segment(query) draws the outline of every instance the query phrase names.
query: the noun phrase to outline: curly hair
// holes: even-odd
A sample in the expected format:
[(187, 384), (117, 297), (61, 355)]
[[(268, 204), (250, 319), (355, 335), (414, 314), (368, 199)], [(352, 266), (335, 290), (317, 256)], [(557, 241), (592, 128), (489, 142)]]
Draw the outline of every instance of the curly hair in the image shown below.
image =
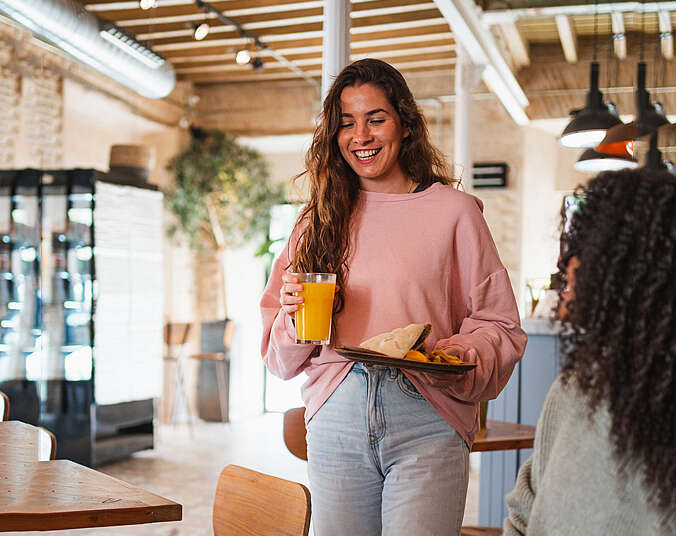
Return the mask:
[(562, 375), (564, 383), (573, 379), (589, 400), (590, 412), (600, 406), (608, 408), (612, 421), (610, 433), (615, 456), (620, 460), (637, 460), (641, 468), (643, 485), (650, 502), (665, 516), (676, 503), (676, 420), (673, 415), (676, 404), (676, 177), (665, 172), (641, 168), (603, 173), (590, 181), (587, 187), (578, 187), (576, 194), (580, 201), (567, 229), (562, 232), (561, 271), (572, 257), (576, 255), (580, 263), (575, 273), (574, 297), (568, 305), (567, 323), (562, 338)]
[(351, 218), (359, 197), (360, 185), (358, 177), (342, 156), (337, 139), (341, 121), (341, 94), (345, 88), (366, 84), (374, 85), (383, 91), (409, 134), (402, 142), (398, 160), (403, 173), (425, 187), (435, 182), (449, 184), (455, 182), (450, 179), (445, 157), (431, 143), (425, 119), (403, 77), (393, 66), (376, 59), (363, 59), (350, 64), (339, 73), (325, 98), (319, 124), (315, 131), (312, 142), (305, 159), (306, 170), (297, 177), (308, 176), (310, 198), (296, 225), (301, 230), (296, 251), (290, 257), (293, 270), (299, 272), (329, 272), (337, 274), (337, 289), (333, 313), (341, 312), (344, 302), (344, 290), (349, 252), (349, 230)]

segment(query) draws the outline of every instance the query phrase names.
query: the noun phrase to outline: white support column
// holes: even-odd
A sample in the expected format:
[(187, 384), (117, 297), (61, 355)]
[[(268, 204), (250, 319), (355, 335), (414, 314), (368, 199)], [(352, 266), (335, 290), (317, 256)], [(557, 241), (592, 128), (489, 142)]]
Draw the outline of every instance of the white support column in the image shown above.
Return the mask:
[(464, 48), (456, 41), (455, 89), (454, 156), (455, 174), (462, 173), (463, 184), (468, 193), (472, 188), (472, 174), (473, 162), (471, 154), (471, 117), (472, 91), (478, 83), (484, 71), (484, 67), (473, 64)]
[(351, 25), (350, 16), (351, 11), (350, 0), (324, 0), (323, 41), (322, 74), (322, 85), (321, 96), (323, 101), (337, 75), (349, 63), (350, 53), (350, 29)]

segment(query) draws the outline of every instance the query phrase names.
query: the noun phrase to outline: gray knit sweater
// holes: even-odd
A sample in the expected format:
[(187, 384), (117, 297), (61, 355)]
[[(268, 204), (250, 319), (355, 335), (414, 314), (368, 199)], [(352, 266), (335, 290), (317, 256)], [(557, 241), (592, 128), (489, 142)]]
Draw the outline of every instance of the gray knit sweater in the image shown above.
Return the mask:
[(587, 535), (640, 536), (676, 534), (676, 527), (659, 529), (659, 515), (647, 504), (636, 463), (627, 460), (626, 479), (618, 476), (619, 466), (612, 453), (609, 438), (610, 416), (606, 410), (598, 410), (590, 420), (584, 397), (571, 383), (564, 388), (558, 378), (550, 389), (537, 425), (534, 453), (520, 469), (514, 489), (505, 497), (509, 513), (504, 523), (504, 536), (526, 535), (531, 536), (582, 536)]

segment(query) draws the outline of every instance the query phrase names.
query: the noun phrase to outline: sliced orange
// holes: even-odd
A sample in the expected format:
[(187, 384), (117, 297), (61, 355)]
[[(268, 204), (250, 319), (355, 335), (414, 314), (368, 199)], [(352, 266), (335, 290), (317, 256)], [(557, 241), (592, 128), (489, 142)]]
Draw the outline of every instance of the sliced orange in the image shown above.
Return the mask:
[(421, 352), (416, 350), (409, 350), (406, 354), (404, 358), (405, 359), (415, 361), (429, 362), (429, 360), (428, 356), (427, 356)]
[(465, 363), (456, 356), (450, 355), (440, 350), (434, 350), (431, 355), (435, 358), (437, 358), (440, 360), (439, 362), (450, 364), (461, 364)]

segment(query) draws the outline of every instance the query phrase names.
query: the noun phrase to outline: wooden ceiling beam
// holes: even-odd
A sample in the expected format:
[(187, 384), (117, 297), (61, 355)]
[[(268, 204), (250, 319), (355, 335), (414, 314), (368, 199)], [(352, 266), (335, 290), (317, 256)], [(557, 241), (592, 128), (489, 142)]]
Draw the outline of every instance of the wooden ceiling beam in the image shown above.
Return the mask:
[[(289, 80), (299, 78), (296, 74), (288, 71), (268, 72), (264, 71), (256, 72), (250, 69), (240, 74), (209, 73), (189, 75), (181, 78), (184, 80), (189, 80), (197, 85), (204, 84), (211, 84), (232, 83), (280, 80)], [(417, 60), (397, 62), (393, 62), (392, 65), (403, 73), (419, 71), (433, 71), (452, 70), (455, 64), (455, 58), (447, 58), (445, 59)], [(306, 74), (319, 80), (321, 77), (321, 68), (317, 69), (304, 69)]]
[[(450, 50), (454, 50), (455, 46), (450, 39), (446, 38), (435, 39), (413, 42), (401, 41), (384, 45), (357, 47), (352, 47), (351, 54), (353, 59), (367, 55), (403, 51), (416, 51), (423, 53), (431, 48), (438, 47), (446, 47)], [(207, 67), (235, 62), (235, 56), (234, 52), (207, 57), (181, 58), (172, 60), (172, 64), (177, 71), (187, 67)], [(276, 51), (293, 61), (317, 57), (322, 58), (322, 45), (302, 48), (277, 49)], [(273, 57), (268, 51), (263, 50), (256, 53), (263, 59)]]
[[(413, 26), (417, 23), (424, 23), (430, 21), (443, 21), (436, 9), (414, 12), (374, 16), (352, 19), (352, 29), (356, 30), (387, 25), (403, 24)], [(312, 22), (255, 29), (244, 27), (267, 45), (270, 36), (274, 35), (322, 31), (322, 22)], [(195, 42), (190, 31), (189, 35), (160, 39), (152, 39), (152, 47), (156, 50), (161, 50), (160, 46), (167, 45), (184, 44), (189, 45)], [(206, 38), (199, 42), (202, 46), (210, 41), (214, 41), (231, 37), (239, 37), (239, 32), (235, 30), (228, 30), (217, 32), (212, 30)]]
[(621, 12), (613, 12), (611, 15), (611, 27), (613, 35), (613, 46), (615, 55), (620, 59), (625, 59), (627, 54), (627, 49), (626, 32), (624, 22), (624, 14)]
[(505, 42), (507, 48), (514, 63), (514, 68), (518, 69), (522, 67), (530, 65), (530, 61), (528, 49), (528, 44), (517, 26), (515, 21), (501, 23), (498, 27), (501, 34)]
[[(134, 9), (119, 9), (115, 6), (120, 4), (116, 2), (102, 2), (97, 4), (87, 1), (80, 0), (90, 12), (109, 20), (122, 21), (146, 18), (150, 17), (159, 18), (182, 16), (203, 12), (191, 0), (182, 5), (174, 5), (168, 6), (160, 4), (158, 7), (147, 10), (141, 9), (137, 3)], [(316, 4), (316, 0), (305, 2), (301, 0), (230, 0), (224, 1), (212, 0), (208, 2), (215, 7), (226, 12), (248, 9), (276, 7), (281, 8), (286, 5), (301, 5), (305, 3), (312, 5)], [(112, 9), (106, 9), (105, 4), (110, 4)]]
[(577, 53), (577, 36), (571, 22), (571, 18), (565, 15), (556, 15), (555, 19), (560, 41), (566, 60), (570, 63), (576, 63), (578, 58)]
[(674, 53), (673, 34), (672, 30), (671, 15), (669, 11), (663, 10), (658, 12), (659, 25), (661, 48), (662, 53), (665, 59), (670, 60), (674, 57)]
[[(230, 18), (236, 19), (240, 22), (238, 17), (253, 15), (276, 18), (278, 13), (298, 11), (317, 10), (322, 14), (322, 2), (315, 0), (305, 2), (301, 0), (230, 0), (226, 2), (210, 0), (208, 3)], [(98, 8), (90, 10), (94, 13), (108, 20), (112, 20), (121, 26), (127, 27), (150, 22), (154, 24), (161, 24), (165, 22), (175, 22), (175, 18), (203, 15), (204, 11), (198, 8), (193, 1), (185, 5), (161, 6), (149, 10), (135, 9), (123, 9), (105, 10)], [(376, 9), (404, 7), (428, 4), (431, 0), (373, 0), (354, 4), (351, 11), (357, 13), (364, 11)]]
[[(390, 62), (397, 58), (406, 58), (415, 57), (419, 59), (444, 59), (456, 57), (454, 47), (448, 44), (415, 48), (388, 50), (374, 52), (351, 54), (350, 60), (354, 61), (368, 57), (378, 58)], [(227, 61), (211, 62), (205, 65), (189, 64), (174, 69), (178, 75), (182, 75), (203, 72), (223, 72), (227, 71), (234, 72), (241, 71), (251, 67), (236, 64), (233, 53)], [(301, 68), (313, 65), (322, 65), (322, 52), (288, 55), (284, 56)], [(283, 66), (271, 56), (258, 54), (267, 70)]]
[[(374, 40), (415, 39), (429, 35), (446, 34), (451, 35), (447, 22), (430, 26), (422, 27), (401, 28), (392, 30), (377, 30), (351, 35), (351, 41), (352, 47)], [(162, 50), (162, 54), (171, 61), (176, 57), (197, 57), (223, 53), (228, 49), (228, 45), (202, 46), (199, 42), (194, 42), (192, 47), (177, 49)], [(263, 40), (273, 49), (296, 48), (306, 46), (322, 46), (321, 32), (315, 37), (292, 39), (277, 39), (273, 38)]]
[[(152, 18), (147, 21), (137, 19), (129, 22), (115, 21), (117, 25), (126, 30), (135, 33), (153, 33), (152, 38), (161, 38), (163, 33), (184, 29), (195, 23), (207, 22), (210, 26), (212, 31), (216, 31), (220, 28), (231, 28), (231, 26), (218, 19), (212, 14), (207, 15), (201, 11), (197, 11), (190, 17), (182, 17), (182, 20), (173, 20), (169, 22), (152, 22)], [(323, 11), (321, 7), (301, 10), (283, 11), (272, 13), (262, 13), (236, 17), (230, 17), (226, 11), (224, 14), (242, 26), (254, 24), (279, 21), (279, 24), (296, 19), (311, 17), (322, 19)]]

